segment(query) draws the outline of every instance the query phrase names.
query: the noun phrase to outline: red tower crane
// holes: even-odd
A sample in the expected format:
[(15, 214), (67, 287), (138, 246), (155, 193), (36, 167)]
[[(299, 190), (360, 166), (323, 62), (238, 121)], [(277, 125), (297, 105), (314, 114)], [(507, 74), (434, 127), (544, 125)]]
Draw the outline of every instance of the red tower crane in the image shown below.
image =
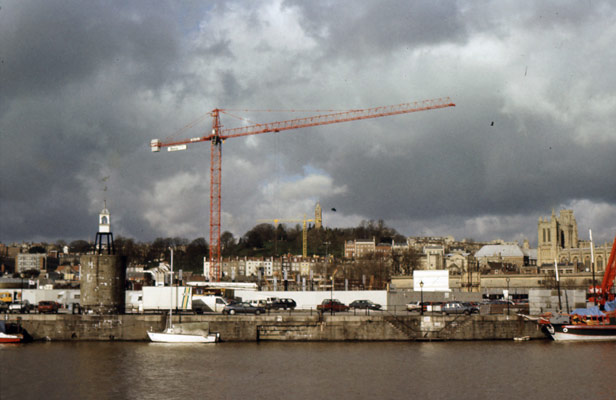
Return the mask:
[(606, 301), (612, 301), (615, 297), (611, 290), (614, 285), (616, 277), (616, 237), (615, 237), (607, 264), (605, 269), (603, 278), (600, 286), (593, 286), (588, 290), (592, 292), (592, 296), (588, 300), (605, 306)]
[(151, 152), (159, 152), (162, 147), (167, 147), (169, 151), (183, 150), (191, 143), (207, 141), (211, 141), (210, 179), (210, 279), (220, 280), (221, 275), (220, 260), (221, 255), (220, 242), (221, 212), (221, 149), (223, 141), (230, 138), (316, 126), (416, 112), (456, 106), (449, 98), (440, 98), (424, 101), (365, 109), (351, 110), (283, 121), (251, 125), (237, 128), (223, 129), (220, 120), (220, 113), (224, 113), (225, 109), (215, 109), (210, 112), (213, 119), (211, 134), (185, 140), (165, 142), (155, 139), (151, 141)]

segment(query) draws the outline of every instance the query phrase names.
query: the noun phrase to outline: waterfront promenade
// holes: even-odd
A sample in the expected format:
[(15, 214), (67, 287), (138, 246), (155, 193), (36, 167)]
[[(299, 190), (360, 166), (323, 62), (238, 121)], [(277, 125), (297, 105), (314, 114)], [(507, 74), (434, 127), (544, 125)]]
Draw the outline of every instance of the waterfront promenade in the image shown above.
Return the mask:
[[(515, 315), (463, 315), (449, 316), (437, 314), (416, 315), (405, 313), (373, 312), (368, 315), (355, 315), (351, 313), (327, 314), (294, 312), (254, 316), (231, 316), (215, 314), (203, 315), (174, 315), (174, 324), (181, 324), (185, 331), (207, 331), (220, 333), (221, 340), (230, 342), (271, 341), (438, 341), (451, 340), (509, 340), (521, 336), (529, 336), (533, 339), (545, 339), (535, 323)], [(147, 330), (160, 331), (165, 327), (166, 315), (160, 314), (84, 315), (58, 314), (23, 314), (19, 315), (5, 315), (5, 321), (19, 323), (37, 340), (66, 341), (147, 341)]]

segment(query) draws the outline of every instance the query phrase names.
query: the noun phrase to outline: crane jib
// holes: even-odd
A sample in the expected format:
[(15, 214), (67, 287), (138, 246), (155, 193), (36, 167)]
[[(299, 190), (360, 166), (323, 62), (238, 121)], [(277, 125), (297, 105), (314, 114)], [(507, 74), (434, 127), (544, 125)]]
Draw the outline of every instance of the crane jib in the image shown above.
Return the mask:
[(322, 125), (389, 116), (408, 113), (446, 108), (455, 106), (448, 97), (409, 103), (365, 109), (358, 109), (308, 117), (229, 129), (222, 129), (219, 113), (225, 111), (220, 109), (214, 109), (211, 114), (213, 118), (212, 135), (179, 141), (162, 143), (159, 139), (151, 140), (151, 152), (159, 152), (162, 147), (168, 147), (168, 151), (186, 150), (187, 144), (196, 142), (207, 141), (212, 141), (210, 164), (210, 245), (209, 278), (218, 282), (221, 278), (221, 251), (220, 247), (221, 205), (221, 143), (228, 138), (260, 134), (270, 132), (276, 132)]

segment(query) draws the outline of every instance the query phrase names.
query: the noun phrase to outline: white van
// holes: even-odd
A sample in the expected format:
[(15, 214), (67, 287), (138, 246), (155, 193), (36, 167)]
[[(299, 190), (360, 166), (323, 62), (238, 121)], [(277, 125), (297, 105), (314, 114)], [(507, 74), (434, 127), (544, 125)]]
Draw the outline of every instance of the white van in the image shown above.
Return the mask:
[(228, 303), (223, 297), (215, 295), (194, 295), (192, 298), (192, 310), (199, 314), (206, 312), (222, 313), (223, 309)]

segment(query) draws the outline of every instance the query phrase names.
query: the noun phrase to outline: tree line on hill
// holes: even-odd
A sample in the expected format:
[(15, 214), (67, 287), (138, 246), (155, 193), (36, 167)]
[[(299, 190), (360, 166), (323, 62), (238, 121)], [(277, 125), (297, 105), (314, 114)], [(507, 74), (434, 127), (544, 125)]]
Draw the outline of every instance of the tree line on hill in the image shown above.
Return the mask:
[[(158, 238), (151, 242), (139, 242), (132, 238), (119, 236), (115, 239), (114, 246), (117, 254), (127, 257), (128, 265), (157, 266), (160, 261), (168, 261), (170, 257), (170, 248), (174, 248), (174, 268), (187, 271), (202, 272), (204, 257), (209, 257), (209, 243), (202, 237), (191, 240), (179, 237)], [(225, 231), (221, 236), (221, 252), (223, 257), (279, 257), (285, 255), (301, 255), (303, 248), (303, 230), (301, 225), (289, 226), (282, 224), (276, 226), (266, 223), (262, 223), (255, 226), (238, 239), (231, 232)], [(357, 239), (374, 239), (376, 243), (405, 242), (406, 238), (394, 229), (387, 226), (382, 220), (376, 221), (361, 221), (356, 228), (316, 228), (312, 225), (307, 226), (307, 252), (309, 256), (316, 255), (320, 257), (332, 256), (341, 260), (344, 255), (344, 245), (346, 241)], [(61, 252), (64, 246), (68, 246), (70, 254), (85, 254), (93, 251), (93, 244), (85, 240), (75, 240), (69, 243), (60, 240), (53, 245), (42, 244), (34, 246), (30, 249), (31, 253), (42, 253), (52, 247)], [(393, 260), (393, 265), (405, 265), (404, 260)], [(50, 267), (56, 266), (50, 259)]]

